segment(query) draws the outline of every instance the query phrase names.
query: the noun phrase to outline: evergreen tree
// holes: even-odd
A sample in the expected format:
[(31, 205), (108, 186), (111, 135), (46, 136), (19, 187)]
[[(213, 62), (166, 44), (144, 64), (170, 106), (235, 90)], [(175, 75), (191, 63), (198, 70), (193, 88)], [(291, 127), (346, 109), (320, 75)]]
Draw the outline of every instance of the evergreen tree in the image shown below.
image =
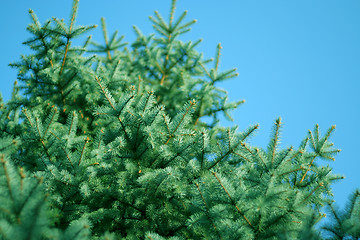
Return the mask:
[[(33, 36), (25, 42), (34, 52), (10, 66), (17, 68), (19, 84), (15, 83), (12, 98), (6, 103), (0, 102), (0, 200), (0, 239), (244, 239), (323, 239), (317, 224), (324, 216), (323, 207), (328, 204), (335, 221), (322, 229), (333, 232), (334, 239), (359, 238), (360, 220), (358, 191), (352, 197), (346, 211), (338, 213), (333, 206), (331, 184), (343, 177), (332, 173), (330, 167), (321, 165), (320, 160), (334, 160), (334, 155), (340, 151), (329, 141), (334, 125), (321, 136), (318, 124), (310, 131), (298, 147), (280, 148), (282, 122), (280, 118), (276, 119), (267, 149), (262, 149), (251, 145), (248, 140), (259, 126), (252, 126), (240, 133), (236, 127), (224, 128), (218, 124), (219, 113), (231, 120), (230, 112), (245, 101), (228, 102), (226, 92), (217, 86), (218, 82), (238, 76), (235, 69), (219, 72), (221, 45), (217, 45), (215, 59), (205, 59), (195, 48), (202, 41), (184, 42), (178, 39), (197, 21), (184, 22), (186, 12), (175, 18), (175, 0), (172, 1), (168, 22), (157, 12), (150, 18), (156, 33), (145, 37), (138, 28), (134, 27), (137, 38), (130, 46), (115, 32), (109, 37), (104, 19), (100, 19), (105, 44), (96, 43), (85, 34), (97, 26), (79, 26), (75, 24), (79, 0), (74, 0), (69, 22), (54, 18), (41, 24), (33, 11), (29, 11), (33, 21), (27, 29)], [(86, 37), (83, 46), (72, 46), (73, 38)]]

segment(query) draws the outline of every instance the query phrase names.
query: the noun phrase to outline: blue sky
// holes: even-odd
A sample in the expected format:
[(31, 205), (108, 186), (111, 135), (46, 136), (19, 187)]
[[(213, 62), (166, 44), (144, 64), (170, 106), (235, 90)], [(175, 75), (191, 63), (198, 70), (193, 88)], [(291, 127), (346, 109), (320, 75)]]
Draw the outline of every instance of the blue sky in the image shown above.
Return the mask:
[[(214, 57), (216, 44), (221, 43), (223, 47), (220, 68), (224, 70), (236, 67), (240, 75), (235, 79), (224, 82), (219, 86), (228, 91), (231, 100), (245, 99), (246, 103), (233, 113), (234, 122), (221, 121), (226, 126), (238, 125), (240, 130), (246, 129), (249, 125), (259, 123), (261, 128), (251, 142), (255, 145), (265, 147), (275, 118), (281, 116), (284, 123), (282, 139), (283, 148), (292, 145), (296, 147), (317, 122), (324, 131), (334, 123), (337, 127), (331, 140), (342, 150), (334, 163), (328, 163), (334, 168), (333, 172), (345, 175), (346, 179), (334, 185), (335, 201), (343, 207), (348, 194), (360, 185), (360, 157), (357, 151), (360, 144), (360, 65), (360, 0), (342, 0), (301, 0), (296, 1), (280, 0), (230, 0), (224, 1), (206, 0), (178, 0), (177, 13), (188, 10), (188, 20), (195, 19), (199, 20), (192, 31), (184, 36), (184, 40), (196, 40), (202, 37), (204, 41), (197, 49), (207, 57)], [(13, 0), (1, 2), (0, 24), (2, 35), (0, 42), (2, 47), (0, 62), (0, 89), (5, 100), (9, 99), (13, 82), (16, 78), (16, 70), (9, 68), (6, 64), (19, 59), (20, 54), (29, 54), (29, 50), (21, 44), (30, 36), (25, 29), (30, 20), (27, 12), (29, 8), (33, 9), (42, 22), (53, 17), (69, 19), (72, 0), (55, 1), (37, 0)], [(109, 32), (116, 30), (125, 35), (126, 41), (130, 42), (134, 40), (132, 25), (137, 25), (146, 35), (153, 32), (148, 18), (156, 9), (167, 19), (171, 0), (134, 0), (130, 1), (116, 0), (97, 1), (93, 0), (81, 0), (77, 23), (82, 25), (99, 24), (101, 16), (106, 18)], [(102, 41), (100, 28), (90, 32), (96, 41)]]

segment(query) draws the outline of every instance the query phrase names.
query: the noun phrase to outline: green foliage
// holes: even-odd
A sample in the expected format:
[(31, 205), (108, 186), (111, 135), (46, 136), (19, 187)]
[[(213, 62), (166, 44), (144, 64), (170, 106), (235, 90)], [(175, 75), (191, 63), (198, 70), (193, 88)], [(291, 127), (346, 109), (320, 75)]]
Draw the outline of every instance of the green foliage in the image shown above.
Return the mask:
[(52, 211), (48, 199), (49, 195), (44, 189), (43, 182), (43, 178), (39, 178), (35, 176), (28, 175), (23, 168), (16, 168), (4, 155), (0, 155), (0, 160), (1, 166), (0, 173), (0, 199), (1, 203), (0, 214), (0, 239), (71, 239), (81, 240), (82, 239), (87, 239), (90, 233), (89, 228), (89, 222), (85, 219), (79, 219), (71, 222), (65, 231), (53, 227), (52, 224), (58, 217), (56, 211)]
[(1, 165), (0, 194), (1, 207), (0, 211), (1, 215), (0, 226), (0, 234), (3, 239), (26, 239), (24, 238), (33, 239), (39, 236), (43, 235), (48, 231), (49, 221), (47, 217), (46, 208), (47, 203), (45, 194), (41, 187), (42, 179), (35, 179), (25, 175), (23, 168), (17, 169), (8, 162), (5, 158), (3, 154), (0, 157)]
[[(6, 103), (0, 102), (0, 152), (2, 167), (0, 177), (1, 191), (0, 239), (11, 239), (18, 233), (18, 239), (259, 239), (322, 239), (315, 225), (324, 217), (322, 207), (332, 202), (331, 184), (343, 177), (331, 173), (331, 168), (320, 164), (319, 159), (332, 160), (338, 151), (328, 139), (336, 127), (331, 127), (322, 137), (317, 124), (298, 147), (280, 148), (281, 118), (276, 119), (267, 150), (251, 146), (248, 140), (259, 126), (252, 126), (240, 133), (236, 127), (224, 128), (218, 125), (218, 115), (222, 114), (231, 120), (230, 112), (245, 101), (227, 102), (227, 92), (216, 86), (218, 82), (237, 76), (236, 69), (219, 72), (221, 44), (217, 46), (215, 59), (206, 59), (194, 49), (201, 41), (183, 43), (179, 38), (197, 21), (184, 22), (186, 11), (175, 20), (175, 0), (172, 3), (168, 22), (157, 12), (150, 19), (157, 34), (144, 36), (138, 28), (134, 27), (137, 38), (129, 47), (116, 32), (109, 38), (104, 18), (101, 22), (105, 44), (94, 43), (89, 36), (81, 48), (72, 46), (72, 39), (83, 36), (96, 26), (83, 27), (75, 24), (79, 0), (75, 0), (69, 23), (55, 18), (41, 25), (33, 11), (29, 11), (33, 21), (28, 28), (33, 37), (24, 43), (35, 52), (10, 65), (17, 68), (20, 86), (15, 85), (12, 99)], [(337, 221), (335, 230), (358, 238), (358, 227), (352, 227), (358, 218), (357, 199), (354, 194), (349, 212), (340, 215), (332, 211)], [(19, 95), (19, 88), (25, 94)], [(207, 66), (214, 61), (213, 67)]]
[(332, 236), (330, 239), (360, 239), (360, 192), (358, 189), (353, 192), (349, 198), (347, 205), (344, 210), (340, 211), (334, 204), (329, 204), (330, 211), (330, 215), (332, 223), (322, 228)]

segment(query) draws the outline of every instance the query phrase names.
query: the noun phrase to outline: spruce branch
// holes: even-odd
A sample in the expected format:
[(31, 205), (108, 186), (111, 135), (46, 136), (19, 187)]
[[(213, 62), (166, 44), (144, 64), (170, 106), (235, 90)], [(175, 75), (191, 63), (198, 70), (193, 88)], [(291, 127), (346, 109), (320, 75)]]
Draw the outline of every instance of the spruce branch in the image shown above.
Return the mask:
[(90, 140), (88, 136), (85, 140), (82, 150), (80, 156), (78, 163), (78, 166), (80, 166), (81, 161), (83, 157), (85, 151), (86, 145)]
[(261, 161), (265, 167), (265, 169), (269, 170), (268, 166), (266, 164), (262, 156), (261, 155), (261, 154), (258, 148), (255, 148), (255, 151), (257, 155), (256, 155)]
[(250, 163), (253, 161), (243, 155), (239, 153), (235, 152), (232, 154), (234, 154), (245, 160)]
[(14, 201), (14, 199), (12, 191), (11, 183), (10, 183), (11, 181), (8, 171), (6, 164), (5, 157), (5, 155), (1, 154), (0, 156), (0, 160), (2, 164), (2, 167), (4, 171), (6, 179), (7, 187), (9, 194), (11, 200)]
[[(191, 100), (186, 108), (184, 113), (182, 114), (181, 118), (178, 122), (175, 127), (171, 132), (172, 133), (168, 132), (170, 133), (166, 142), (165, 145), (174, 137), (174, 135), (180, 126), (182, 124), (189, 113), (190, 111), (196, 103), (195, 100)], [(169, 131), (171, 130), (168, 127)], [(165, 122), (166, 124), (166, 121)]]
[(304, 167), (298, 167), (300, 168), (293, 169), (289, 171), (279, 174), (278, 176), (281, 176), (289, 174), (295, 172), (299, 171), (304, 170)]
[(331, 234), (333, 238), (344, 239), (358, 239), (360, 236), (360, 211), (359, 213), (360, 205), (360, 193), (357, 188), (349, 197), (344, 210), (340, 211), (334, 203), (329, 203), (328, 208), (330, 211), (330, 220), (322, 226), (322, 229)]
[(209, 208), (203, 195), (201, 191), (198, 183), (195, 183), (196, 186), (199, 192), (204, 204), (206, 210), (206, 214), (208, 218), (209, 218), (214, 229), (219, 239), (223, 239), (220, 234), (214, 222), (211, 217), (210, 213)]
[(304, 198), (303, 202), (305, 202), (310, 198), (312, 194), (316, 192), (319, 188), (324, 186), (324, 184), (325, 183), (321, 182)]
[(192, 142), (186, 146), (185, 147), (181, 149), (182, 150), (178, 152), (164, 164), (163, 163), (162, 168), (166, 167), (167, 166), (178, 157), (181, 156), (183, 157), (188, 149), (192, 149), (191, 148), (194, 144), (196, 142)]
[[(247, 148), (246, 147), (245, 143), (242, 141), (245, 141), (247, 137), (248, 137), (258, 128), (258, 124), (254, 126), (249, 128), (242, 134), (241, 133), (240, 139), (237, 139), (237, 143), (233, 144), (231, 144), (229, 149), (224, 153), (220, 155), (217, 159), (214, 159), (213, 163), (206, 169), (209, 170), (210, 170), (227, 157), (234, 153), (239, 146)], [(251, 149), (246, 149), (251, 153), (251, 154), (253, 153), (249, 150)], [(220, 149), (221, 149), (220, 145), (219, 148)], [(232, 145), (234, 146), (231, 146)]]
[(201, 140), (202, 140), (201, 144), (202, 144), (201, 149), (201, 153), (200, 164), (202, 170), (203, 168), (205, 153), (205, 141), (206, 133), (203, 131), (201, 131)]
[(172, 0), (171, 5), (170, 11), (169, 24), (170, 28), (172, 25), (172, 23), (174, 19), (174, 15), (176, 7), (176, 1), (178, 0)]
[(289, 160), (290, 162), (292, 158), (290, 157), (289, 159), (288, 156), (293, 152), (293, 148), (292, 146), (284, 150), (279, 152), (275, 158), (276, 161), (278, 162), (276, 166), (274, 166), (274, 169), (277, 169), (281, 167), (281, 165), (286, 164)]
[(316, 156), (314, 156), (311, 161), (309, 165), (308, 166), (307, 170), (306, 170), (298, 184), (301, 184), (305, 178), (305, 177), (313, 164), (313, 163), (316, 158)]
[(279, 133), (282, 122), (281, 124), (281, 118), (277, 118), (275, 122), (275, 126), (273, 131), (273, 135), (269, 144), (268, 149), (269, 153), (271, 157), (270, 156), (271, 162), (271, 167), (273, 167), (275, 156), (276, 149), (278, 145), (279, 141)]
[[(25, 108), (24, 107), (22, 111), (26, 117), (27, 122), (30, 124), (32, 133), (35, 135), (36, 140), (40, 142), (42, 147), (43, 147), (45, 153), (50, 162), (52, 162), (52, 161), (48, 148), (45, 143), (45, 139), (42, 133), (43, 133), (43, 129), (42, 124), (37, 116), (33, 117), (31, 113), (32, 112), (28, 113), (28, 110)], [(44, 165), (46, 164), (43, 161)]]
[(60, 77), (62, 73), (65, 65), (65, 61), (67, 56), (68, 51), (70, 42), (70, 38), (68, 36), (66, 42), (66, 43), (64, 56), (62, 61), (61, 68), (59, 74)]
[(219, 183), (229, 198), (231, 202), (232, 206), (233, 204), (237, 210), (240, 214), (245, 220), (252, 229), (253, 227), (249, 220), (248, 219), (240, 209), (237, 205), (236, 203), (231, 196), (216, 174), (216, 172), (212, 172), (212, 173), (216, 178)]
[(176, 30), (177, 28), (182, 21), (183, 21), (187, 14), (187, 11), (184, 11), (176, 21), (173, 25), (172, 22), (174, 18), (172, 14), (172, 17), (170, 13), (170, 20), (171, 32), (174, 32), (175, 28)]
[(101, 79), (97, 77), (95, 77), (96, 80), (103, 94), (106, 98), (108, 102), (114, 111), (115, 109), (116, 111), (115, 105), (114, 107), (115, 103), (111, 95), (106, 88), (107, 87), (103, 85)]
[(112, 60), (109, 48), (109, 42), (107, 30), (105, 20), (104, 18), (101, 18), (101, 24), (104, 38), (106, 47), (106, 51), (108, 58), (108, 60)]
[(341, 151), (340, 149), (334, 149), (332, 148), (333, 144), (328, 141), (328, 140), (332, 133), (335, 129), (335, 125), (331, 126), (327, 131), (325, 135), (321, 138), (320, 135), (319, 125), (317, 123), (313, 131), (309, 131), (310, 147), (314, 150), (315, 154), (316, 154), (322, 158), (327, 159), (334, 161), (335, 160), (333, 156), (337, 153)]
[(214, 69), (215, 67), (215, 71), (217, 74), (218, 70), (219, 64), (221, 52), (222, 47), (220, 43), (217, 45), (216, 53), (215, 62)]

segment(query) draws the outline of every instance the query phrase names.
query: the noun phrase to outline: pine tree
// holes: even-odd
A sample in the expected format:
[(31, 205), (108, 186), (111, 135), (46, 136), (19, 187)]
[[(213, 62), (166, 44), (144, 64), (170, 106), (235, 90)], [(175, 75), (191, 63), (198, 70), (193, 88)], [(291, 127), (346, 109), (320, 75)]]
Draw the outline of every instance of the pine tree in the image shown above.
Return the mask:
[[(27, 29), (33, 36), (23, 43), (33, 49), (33, 54), (22, 56), (20, 61), (10, 64), (18, 70), (19, 84), (15, 83), (12, 99), (0, 105), (0, 200), (0, 239), (244, 239), (323, 239), (318, 223), (325, 215), (322, 208), (328, 204), (335, 221), (322, 229), (332, 232), (337, 240), (347, 237), (359, 238), (360, 221), (358, 192), (354, 193), (345, 212), (339, 214), (333, 206), (331, 184), (343, 177), (332, 173), (330, 167), (322, 165), (320, 160), (334, 160), (334, 155), (340, 151), (328, 140), (336, 127), (331, 127), (321, 136), (318, 124), (310, 131), (298, 147), (280, 148), (282, 118), (276, 118), (267, 149), (262, 149), (251, 145), (248, 140), (259, 126), (251, 126), (241, 133), (236, 127), (225, 128), (218, 124), (220, 113), (231, 120), (230, 112), (245, 101), (228, 102), (227, 93), (218, 87), (218, 82), (236, 77), (236, 69), (219, 72), (221, 45), (217, 46), (214, 59), (205, 59), (195, 48), (202, 41), (184, 42), (179, 39), (196, 21), (185, 21), (186, 12), (175, 18), (176, 0), (172, 1), (168, 22), (157, 11), (150, 19), (156, 33), (145, 37), (138, 28), (134, 27), (137, 38), (132, 44), (124, 43), (118, 32), (108, 35), (105, 19), (100, 19), (105, 43), (96, 43), (86, 34), (97, 26), (77, 26), (76, 21), (79, 0), (74, 0), (71, 16), (68, 22), (54, 18), (41, 24), (33, 11), (29, 11), (32, 21)], [(80, 37), (86, 40), (82, 46), (72, 46), (73, 40)]]

